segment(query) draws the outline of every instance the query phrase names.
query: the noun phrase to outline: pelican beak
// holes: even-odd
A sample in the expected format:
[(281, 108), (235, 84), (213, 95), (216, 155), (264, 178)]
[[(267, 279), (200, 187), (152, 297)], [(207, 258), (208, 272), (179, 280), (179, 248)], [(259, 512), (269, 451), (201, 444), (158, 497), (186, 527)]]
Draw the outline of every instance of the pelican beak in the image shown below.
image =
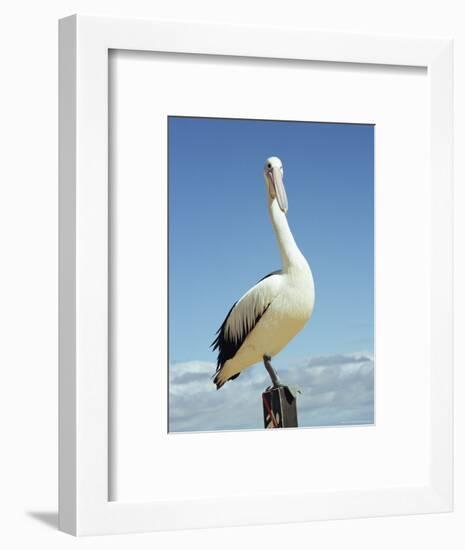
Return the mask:
[(288, 209), (288, 204), (287, 197), (280, 168), (276, 167), (272, 167), (268, 172), (269, 179), (271, 184), (272, 190), (280, 208), (285, 214)]

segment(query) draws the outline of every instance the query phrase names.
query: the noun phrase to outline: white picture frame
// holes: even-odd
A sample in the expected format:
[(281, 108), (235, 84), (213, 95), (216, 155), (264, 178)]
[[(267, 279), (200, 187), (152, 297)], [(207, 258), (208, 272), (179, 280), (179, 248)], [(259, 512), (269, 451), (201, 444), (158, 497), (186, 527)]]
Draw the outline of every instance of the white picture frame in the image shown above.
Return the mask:
[[(453, 505), (452, 430), (452, 41), (444, 39), (406, 38), (210, 24), (101, 18), (75, 15), (61, 20), (59, 30), (60, 136), (60, 257), (59, 416), (59, 487), (60, 529), (73, 535), (107, 534), (203, 527), (227, 526), (451, 511)], [(215, 498), (161, 500), (152, 502), (109, 501), (108, 272), (108, 56), (111, 49), (237, 56), (261, 58), (420, 67), (426, 68), (429, 91), (431, 206), (430, 341), (430, 465), (428, 483), (418, 486), (381, 488), (374, 490), (348, 490), (307, 493), (290, 488), (273, 495), (273, 507), (268, 506), (271, 497), (253, 494)]]

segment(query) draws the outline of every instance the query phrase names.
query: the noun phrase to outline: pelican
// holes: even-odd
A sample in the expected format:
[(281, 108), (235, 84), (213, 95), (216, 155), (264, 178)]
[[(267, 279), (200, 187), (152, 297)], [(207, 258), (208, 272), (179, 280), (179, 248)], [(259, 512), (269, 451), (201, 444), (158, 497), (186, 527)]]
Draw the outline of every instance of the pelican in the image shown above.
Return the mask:
[(265, 163), (264, 172), (268, 209), (282, 260), (282, 268), (267, 275), (241, 297), (231, 308), (217, 332), (211, 347), (218, 351), (216, 372), (213, 380), (219, 390), (227, 381), (236, 379), (242, 371), (256, 363), (262, 361), (270, 376), (274, 387), (282, 385), (271, 365), (271, 359), (282, 350), (297, 333), (301, 330), (312, 315), (315, 298), (314, 283), (312, 273), (307, 261), (299, 249), (289, 227), (286, 215), (288, 208), (287, 197), (283, 181), (283, 165), (278, 157), (269, 157)]

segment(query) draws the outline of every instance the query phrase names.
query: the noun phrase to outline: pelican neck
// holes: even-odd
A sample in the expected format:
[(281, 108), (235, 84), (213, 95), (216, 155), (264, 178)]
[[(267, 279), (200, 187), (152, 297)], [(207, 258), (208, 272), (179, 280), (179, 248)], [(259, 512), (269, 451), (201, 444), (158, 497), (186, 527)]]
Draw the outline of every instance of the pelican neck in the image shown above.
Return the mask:
[(288, 223), (286, 214), (281, 209), (278, 204), (276, 199), (268, 199), (268, 206), (272, 224), (278, 244), (283, 266), (283, 270), (286, 271), (290, 268), (295, 266), (299, 266), (303, 264), (308, 265), (304, 257), (298, 247), (293, 236)]

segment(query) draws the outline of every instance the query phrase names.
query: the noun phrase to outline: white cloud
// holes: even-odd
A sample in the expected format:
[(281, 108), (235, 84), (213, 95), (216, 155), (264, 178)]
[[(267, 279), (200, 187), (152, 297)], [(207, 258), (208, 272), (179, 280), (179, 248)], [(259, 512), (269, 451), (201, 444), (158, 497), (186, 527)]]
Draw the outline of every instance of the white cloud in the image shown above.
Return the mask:
[[(263, 366), (256, 365), (242, 373), (238, 379), (228, 383), (217, 392), (211, 378), (215, 370), (214, 363), (195, 361), (170, 364), (170, 398), (169, 403), (170, 431), (204, 431), (228, 429), (250, 429), (263, 427), (261, 394), (270, 383), (269, 378)], [(295, 385), (302, 391), (297, 400), (299, 426), (323, 426), (374, 423), (374, 363), (372, 354), (361, 353), (357, 354), (342, 354), (310, 358), (291, 365), (280, 372), (282, 381), (290, 386)]]

